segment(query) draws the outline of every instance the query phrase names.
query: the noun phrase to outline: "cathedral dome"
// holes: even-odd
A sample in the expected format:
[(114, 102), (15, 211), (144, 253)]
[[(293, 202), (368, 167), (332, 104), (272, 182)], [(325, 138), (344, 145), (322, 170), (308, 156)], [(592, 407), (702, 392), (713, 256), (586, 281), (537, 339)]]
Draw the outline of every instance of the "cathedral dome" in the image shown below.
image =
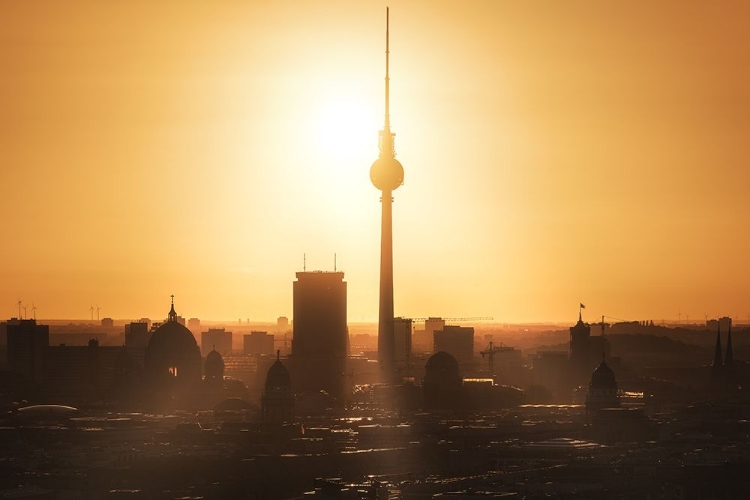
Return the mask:
[(175, 321), (170, 321), (163, 324), (154, 332), (149, 341), (146, 351), (146, 357), (158, 355), (167, 354), (171, 351), (177, 351), (172, 354), (185, 354), (194, 352), (199, 352), (196, 340), (191, 332), (186, 327)]
[(205, 367), (204, 371), (206, 379), (215, 379), (222, 380), (224, 376), (225, 365), (222, 357), (220, 353), (214, 349), (207, 356), (205, 362)]
[[(169, 316), (169, 320), (160, 326), (152, 335), (146, 348), (144, 361), (147, 377), (156, 391), (169, 388), (175, 389), (188, 388), (188, 384), (201, 381), (201, 355), (196, 341), (192, 333), (183, 325), (179, 323), (173, 306)], [(169, 381), (176, 382), (176, 386)]]
[(603, 360), (591, 376), (590, 388), (601, 389), (617, 389), (616, 379), (614, 373)]

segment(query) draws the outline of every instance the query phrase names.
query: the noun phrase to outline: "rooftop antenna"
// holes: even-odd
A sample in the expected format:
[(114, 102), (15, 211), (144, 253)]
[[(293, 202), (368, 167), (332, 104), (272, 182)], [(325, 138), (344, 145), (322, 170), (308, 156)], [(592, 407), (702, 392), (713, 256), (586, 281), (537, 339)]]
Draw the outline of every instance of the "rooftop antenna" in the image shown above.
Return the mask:
[(390, 100), (389, 85), (390, 78), (389, 77), (389, 9), (387, 6), (386, 13), (386, 61), (385, 84), (385, 99), (384, 122), (384, 127), (380, 134), (380, 157), (386, 157), (395, 158), (395, 134), (392, 133), (390, 127), (390, 119), (389, 104)]
[(389, 97), (389, 7), (387, 7), (386, 12), (387, 16), (386, 23), (386, 64), (385, 87), (385, 133), (390, 133)]

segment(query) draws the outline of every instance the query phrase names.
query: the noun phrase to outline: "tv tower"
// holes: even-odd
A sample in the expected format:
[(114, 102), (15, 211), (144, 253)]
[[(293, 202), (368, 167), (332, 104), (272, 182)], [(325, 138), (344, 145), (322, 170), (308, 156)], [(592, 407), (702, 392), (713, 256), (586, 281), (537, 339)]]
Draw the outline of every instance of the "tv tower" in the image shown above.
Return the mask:
[(386, 41), (385, 104), (384, 127), (379, 133), (379, 156), (370, 169), (370, 177), (374, 186), (381, 191), (382, 218), (381, 223), (381, 252), (378, 339), (378, 359), (382, 382), (395, 382), (394, 300), (393, 295), (393, 261), (392, 238), (392, 191), (396, 189), (403, 183), (404, 173), (403, 167), (399, 161), (395, 159), (394, 134), (390, 129), (389, 100), (389, 9), (386, 8)]

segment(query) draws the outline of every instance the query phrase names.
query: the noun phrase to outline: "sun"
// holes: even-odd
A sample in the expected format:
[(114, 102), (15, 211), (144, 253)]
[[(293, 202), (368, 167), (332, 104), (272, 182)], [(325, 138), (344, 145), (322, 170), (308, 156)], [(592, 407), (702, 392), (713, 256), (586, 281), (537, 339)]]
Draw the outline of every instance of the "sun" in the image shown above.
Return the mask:
[(320, 106), (314, 116), (314, 139), (316, 148), (321, 155), (330, 160), (347, 161), (357, 160), (372, 155), (372, 150), (377, 148), (377, 117), (372, 106), (361, 97), (340, 93), (322, 98)]

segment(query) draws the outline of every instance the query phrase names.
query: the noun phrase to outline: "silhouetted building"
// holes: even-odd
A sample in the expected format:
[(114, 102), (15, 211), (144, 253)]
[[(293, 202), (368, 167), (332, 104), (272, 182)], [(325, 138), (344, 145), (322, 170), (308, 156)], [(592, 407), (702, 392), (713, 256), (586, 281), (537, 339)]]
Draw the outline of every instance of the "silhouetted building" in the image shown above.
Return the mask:
[(467, 371), (471, 369), (473, 364), (474, 350), (474, 327), (450, 326), (444, 326), (443, 329), (434, 332), (434, 352), (444, 351), (452, 355), (458, 363), (461, 371)]
[(206, 356), (214, 349), (224, 356), (230, 354), (232, 350), (232, 332), (226, 331), (225, 328), (209, 328), (208, 331), (201, 333), (201, 355)]
[(101, 321), (101, 326), (106, 328), (110, 328), (114, 327), (114, 320), (111, 318), (103, 318)]
[[(118, 399), (117, 386), (117, 361), (125, 350), (121, 347), (109, 346), (100, 346), (97, 340), (93, 339), (85, 346), (51, 346), (46, 350), (44, 364), (44, 390), (47, 401), (71, 405), (79, 405)], [(121, 359), (121, 363), (127, 362)]]
[(296, 391), (325, 391), (342, 402), (344, 395), (348, 340), (347, 327), (347, 288), (343, 272), (317, 272), (296, 272), (297, 281), (293, 282), (293, 326), (292, 359), (294, 387)]
[(199, 318), (189, 318), (187, 324), (188, 329), (196, 335), (201, 331), (201, 323)]
[(277, 332), (282, 333), (288, 331), (289, 327), (289, 321), (287, 317), (285, 316), (281, 316), (277, 318)]
[(215, 380), (222, 381), (224, 377), (224, 373), (225, 367), (223, 359), (220, 353), (213, 349), (206, 357), (204, 368), (205, 380)]
[(706, 322), (706, 327), (711, 330), (729, 331), (732, 325), (732, 318), (727, 316), (716, 319), (711, 319)]
[(269, 368), (266, 377), (263, 395), (261, 399), (262, 409), (262, 417), (265, 422), (278, 423), (288, 422), (292, 420), (294, 416), (294, 399), (289, 372), (280, 360), (280, 354), (277, 350), (277, 358), (275, 363)]
[(243, 353), (249, 355), (264, 355), (273, 354), (274, 350), (274, 336), (262, 331), (253, 331), (249, 334), (245, 334), (243, 338)]
[(414, 331), (412, 349), (413, 353), (429, 353), (434, 352), (434, 332), (441, 330), (445, 327), (445, 321), (441, 318), (431, 317), (426, 320), (424, 329), (417, 329)]
[(588, 392), (586, 399), (586, 408), (588, 413), (591, 414), (603, 408), (615, 408), (620, 406), (620, 402), (618, 394), (618, 389), (614, 373), (609, 367), (603, 359), (600, 364), (591, 376)]
[(462, 401), (462, 380), (457, 360), (450, 354), (443, 351), (439, 351), (431, 356), (426, 363), (423, 386), (424, 396), (424, 405), (426, 409), (435, 410), (455, 410), (461, 407)]
[(145, 351), (151, 334), (149, 331), (149, 324), (146, 322), (132, 322), (125, 325), (125, 346), (130, 350), (141, 350)]
[(33, 319), (14, 319), (8, 321), (6, 325), (7, 343), (7, 365), (10, 371), (22, 377), (27, 383), (39, 385), (43, 382), (43, 365), (45, 352), (49, 345), (49, 327), (45, 325), (40, 325)]
[(570, 328), (570, 370), (573, 386), (578, 386), (586, 383), (590, 372), (590, 363), (589, 359), (590, 349), (589, 343), (591, 327), (582, 321), (581, 311), (579, 309), (579, 320), (574, 326)]
[(183, 325), (177, 322), (177, 315), (172, 302), (168, 318), (151, 336), (145, 354), (145, 372), (148, 389), (154, 393), (157, 403), (164, 404), (184, 404), (190, 399), (201, 380), (201, 354), (193, 334)]
[(410, 366), (412, 354), (412, 327), (413, 323), (411, 319), (407, 318), (394, 318), (394, 342), (395, 354), (394, 358), (397, 372), (402, 376), (408, 376), (410, 371)]

